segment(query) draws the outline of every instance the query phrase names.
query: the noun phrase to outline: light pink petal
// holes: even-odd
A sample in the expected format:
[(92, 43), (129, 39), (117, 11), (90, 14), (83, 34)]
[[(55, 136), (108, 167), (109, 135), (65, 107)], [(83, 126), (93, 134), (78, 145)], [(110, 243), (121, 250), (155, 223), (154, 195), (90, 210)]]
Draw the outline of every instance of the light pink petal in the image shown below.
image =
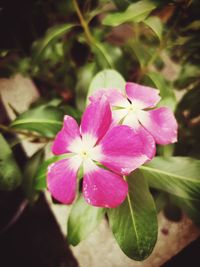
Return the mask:
[(47, 178), (47, 187), (53, 197), (57, 200), (65, 204), (71, 204), (73, 201), (75, 197), (76, 193), (76, 175), (80, 164), (78, 163), (77, 162), (76, 167), (72, 159), (63, 159), (52, 164), (48, 167)]
[(178, 125), (177, 127), (177, 122), (172, 111), (168, 108), (167, 107), (163, 107), (157, 109), (148, 111), (141, 115), (139, 119), (143, 126), (151, 133), (154, 138), (156, 142), (156, 143), (164, 145), (176, 142), (177, 140), (177, 131)]
[[(100, 160), (101, 163), (112, 170), (118, 173), (125, 175), (129, 174), (130, 172), (139, 167), (150, 158), (144, 153), (144, 138), (142, 137), (136, 132), (128, 126), (122, 125), (120, 126), (116, 126), (109, 130), (108, 132), (101, 141), (99, 145), (101, 149), (102, 157)], [(149, 154), (150, 152), (146, 153)]]
[(84, 175), (83, 182), (83, 195), (85, 199), (89, 204), (94, 206), (101, 207), (114, 208), (121, 204), (125, 199), (128, 192), (128, 186), (126, 181), (120, 176), (107, 170), (98, 167)]
[(106, 98), (107, 97), (102, 96), (99, 100), (91, 102), (87, 107), (82, 117), (81, 126), (81, 132), (83, 136), (85, 135), (93, 137), (96, 141), (100, 140), (105, 134), (110, 126), (111, 122), (111, 111), (110, 106)]
[(123, 93), (116, 89), (102, 89), (95, 92), (94, 95), (90, 96), (90, 100), (92, 101), (100, 99), (103, 96), (105, 96), (110, 104), (111, 106), (120, 107), (126, 107), (130, 105), (126, 97)]
[(70, 116), (67, 116), (67, 114), (64, 118), (64, 122), (62, 130), (58, 132), (52, 146), (52, 152), (56, 155), (58, 155), (66, 153), (71, 152), (70, 147), (70, 145), (74, 139), (79, 138), (80, 138), (80, 134), (79, 127), (76, 121)]
[(89, 95), (89, 99), (92, 103), (94, 101), (98, 101), (104, 96), (106, 96), (106, 89), (98, 89), (98, 90), (94, 92), (90, 97)]
[(159, 90), (154, 89), (150, 87), (145, 86), (138, 84), (129, 82), (127, 83), (126, 84), (126, 93), (128, 97), (132, 102), (134, 105), (134, 102), (142, 108), (148, 108), (153, 107), (160, 101)]
[(116, 89), (110, 89), (106, 91), (108, 92), (107, 93), (106, 95), (108, 100), (111, 105), (111, 106), (118, 107), (126, 107), (130, 105), (130, 104), (126, 97), (123, 93)]

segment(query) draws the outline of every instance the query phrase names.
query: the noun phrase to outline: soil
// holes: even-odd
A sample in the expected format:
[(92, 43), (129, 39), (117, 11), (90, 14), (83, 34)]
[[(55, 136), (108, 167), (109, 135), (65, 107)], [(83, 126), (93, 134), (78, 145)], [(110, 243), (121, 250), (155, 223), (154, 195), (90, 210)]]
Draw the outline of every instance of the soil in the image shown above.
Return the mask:
[[(31, 207), (25, 204), (22, 194), (18, 190), (14, 193), (1, 195), (0, 214), (1, 212), (0, 224), (2, 232), (0, 235), (0, 251), (1, 267), (11, 267), (15, 266), (24, 267), (79, 267), (69, 248), (65, 239), (62, 234), (58, 225), (47, 203), (43, 194), (41, 194), (35, 205)], [(8, 225), (10, 221), (12, 225)], [(6, 225), (10, 226), (6, 229)]]

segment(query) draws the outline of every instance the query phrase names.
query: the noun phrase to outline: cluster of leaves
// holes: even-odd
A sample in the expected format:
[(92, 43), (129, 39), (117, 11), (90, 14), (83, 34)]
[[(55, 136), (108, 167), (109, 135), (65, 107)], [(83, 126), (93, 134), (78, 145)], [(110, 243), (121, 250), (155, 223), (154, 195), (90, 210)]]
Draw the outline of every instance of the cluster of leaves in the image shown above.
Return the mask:
[[(200, 197), (200, 150), (198, 139), (200, 131), (199, 123), (200, 109), (199, 100), (200, 86), (198, 60), (200, 47), (198, 37), (200, 21), (198, 10), (200, 4), (196, 1), (155, 1), (151, 0), (131, 1), (105, 1), (75, 1), (65, 1), (53, 6), (56, 10), (52, 25), (41, 38), (32, 42), (28, 53), (21, 53), (17, 55), (17, 64), (13, 64), (12, 51), (4, 47), (1, 53), (3, 70), (11, 70), (31, 76), (42, 88), (42, 92), (51, 99), (46, 102), (38, 103), (23, 114), (18, 115), (9, 127), (14, 132), (29, 135), (32, 141), (44, 143), (51, 141), (62, 125), (63, 114), (69, 114), (79, 120), (81, 114), (88, 102), (88, 96), (99, 88), (113, 88), (124, 89), (125, 80), (139, 82), (159, 89), (162, 100), (159, 105), (169, 106), (172, 110), (176, 111), (180, 126), (180, 135), (178, 144), (158, 148), (157, 157), (126, 178), (129, 184), (129, 195), (125, 201), (120, 207), (113, 209), (105, 209), (97, 208), (87, 205), (80, 196), (73, 205), (68, 222), (68, 242), (74, 246), (89, 235), (99, 223), (106, 213), (110, 226), (119, 245), (127, 256), (136, 260), (143, 260), (150, 255), (156, 242), (158, 229), (157, 222), (157, 212), (161, 209), (174, 211), (180, 208), (200, 226), (200, 215), (199, 211)], [(46, 170), (48, 165), (61, 157), (53, 157), (44, 161), (43, 150), (38, 152), (30, 159), (21, 174), (7, 141), (0, 135), (0, 189), (5, 190), (13, 190), (22, 183), (25, 192), (30, 201), (34, 201), (39, 191), (46, 188)], [(185, 93), (183, 97), (178, 103), (175, 96), (179, 97), (180, 89)], [(174, 69), (175, 79), (171, 77), (171, 64)], [(176, 216), (171, 211), (170, 215), (172, 219)], [(72, 106), (65, 103), (71, 101)], [(48, 6), (52, 5), (50, 0)]]

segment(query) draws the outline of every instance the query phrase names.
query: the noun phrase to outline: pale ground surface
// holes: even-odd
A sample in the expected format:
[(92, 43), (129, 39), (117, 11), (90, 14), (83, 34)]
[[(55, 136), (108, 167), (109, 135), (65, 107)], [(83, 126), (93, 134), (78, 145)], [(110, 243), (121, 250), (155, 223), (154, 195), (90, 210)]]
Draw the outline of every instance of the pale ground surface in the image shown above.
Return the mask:
[[(0, 94), (2, 101), (4, 104), (8, 114), (11, 120), (15, 119), (16, 115), (14, 113), (12, 109), (13, 108), (19, 113), (21, 113), (27, 110), (30, 105), (31, 104), (39, 98), (39, 94), (37, 89), (34, 84), (29, 78), (25, 78), (21, 76), (19, 74), (9, 79), (4, 78), (0, 78)], [(36, 144), (32, 145), (23, 137), (24, 140), (22, 144), (24, 148), (27, 155), (30, 156), (36, 152), (41, 146), (40, 144)], [(12, 108), (10, 106), (11, 104)]]
[[(196, 227), (193, 224), (185, 215), (180, 223), (174, 223), (167, 221), (161, 212), (158, 217), (159, 225), (159, 230), (158, 241), (152, 255), (146, 260), (142, 262), (136, 262), (127, 258), (119, 248), (115, 241), (105, 219), (94, 232), (89, 235), (87, 239), (83, 241), (77, 246), (71, 248), (80, 265), (80, 267), (134, 267), (158, 267), (160, 266), (193, 240), (195, 240), (200, 234), (200, 230)], [(0, 79), (0, 91), (2, 98), (11, 118), (15, 117), (8, 105), (9, 103), (17, 110), (22, 112), (27, 109), (30, 104), (39, 97), (37, 90), (34, 85), (30, 80), (17, 75), (15, 78), (9, 79)], [(70, 207), (52, 204), (51, 199), (48, 193), (46, 193), (47, 198), (63, 233), (66, 234), (66, 227), (67, 219), (70, 209)], [(40, 146), (25, 142), (24, 146), (28, 155), (32, 155)]]
[[(168, 221), (161, 212), (158, 216), (159, 229), (158, 232), (158, 240), (151, 256), (143, 262), (137, 262), (130, 259), (121, 251), (116, 242), (106, 220), (103, 220), (101, 224), (89, 235), (87, 239), (82, 241), (79, 245), (75, 247), (71, 246), (72, 251), (79, 263), (80, 267), (125, 267), (159, 267), (195, 239), (200, 235), (200, 229), (195, 226), (190, 219), (185, 216), (183, 216), (182, 220), (178, 223)], [(66, 235), (66, 230), (67, 218), (70, 211), (70, 207), (60, 206), (52, 204), (49, 193), (45, 194), (55, 215), (60, 225), (63, 234)]]

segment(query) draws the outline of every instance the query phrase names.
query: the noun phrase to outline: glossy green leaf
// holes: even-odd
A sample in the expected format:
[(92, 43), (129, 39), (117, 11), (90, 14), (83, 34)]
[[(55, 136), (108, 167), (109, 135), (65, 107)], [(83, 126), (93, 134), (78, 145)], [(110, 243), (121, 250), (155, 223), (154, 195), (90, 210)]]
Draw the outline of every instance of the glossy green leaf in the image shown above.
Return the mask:
[(117, 208), (108, 210), (109, 222), (117, 242), (124, 253), (129, 257), (135, 260), (141, 261), (148, 257), (151, 253), (153, 249), (157, 239), (157, 231), (158, 227), (157, 222), (157, 214), (154, 201), (149, 191), (148, 186), (141, 172), (140, 171), (136, 171), (128, 177), (129, 191), (129, 195), (125, 201)]
[(89, 87), (87, 99), (87, 103), (89, 103), (89, 102), (88, 98), (98, 90), (101, 89), (117, 89), (121, 91), (123, 91), (125, 87), (125, 81), (121, 74), (116, 71), (112, 69), (105, 69), (96, 74), (92, 81), (91, 82)]
[(168, 158), (160, 157), (155, 157), (152, 161), (145, 165), (139, 168), (147, 180), (149, 184), (149, 186), (172, 194), (183, 198), (190, 199), (200, 199), (200, 160), (198, 160), (186, 157), (172, 157)]
[(35, 153), (27, 162), (24, 168), (23, 179), (23, 181), (22, 186), (26, 196), (29, 200), (30, 202), (34, 202), (34, 199), (35, 201), (37, 195), (36, 191), (34, 187), (35, 180), (35, 176), (40, 166), (44, 159), (44, 150), (42, 149)]
[(63, 120), (64, 112), (58, 108), (51, 106), (42, 105), (42, 106), (37, 107), (29, 110), (23, 113), (19, 116), (11, 123), (11, 127), (13, 128), (27, 130), (36, 132), (42, 135), (43, 136), (50, 137), (54, 137), (59, 130), (61, 129)]
[(36, 176), (35, 174), (34, 184), (34, 188), (38, 190), (41, 190), (46, 188), (46, 179), (47, 169), (50, 164), (63, 159), (68, 158), (72, 155), (70, 154), (62, 154), (64, 155), (56, 156), (52, 157), (43, 162), (40, 167), (37, 171)]
[(81, 241), (84, 239), (95, 229), (102, 219), (104, 215), (105, 211), (103, 208), (100, 208), (89, 205), (86, 202), (81, 196), (73, 206), (69, 216), (68, 223), (67, 238), (69, 243), (75, 246), (76, 245)]
[(164, 78), (161, 74), (154, 72), (149, 72), (147, 75), (153, 83), (156, 88), (160, 90), (161, 101), (160, 101), (158, 105), (159, 107), (164, 106), (166, 106), (170, 108), (174, 111), (176, 106), (176, 100), (174, 92), (171, 84), (167, 81)]
[(19, 168), (14, 158), (12, 151), (3, 136), (0, 133), (0, 190), (13, 190), (17, 188), (21, 183), (22, 179), (22, 176)]
[(103, 23), (104, 25), (111, 26), (117, 26), (123, 23), (128, 22), (140, 22), (146, 19), (146, 18), (150, 13), (150, 12), (156, 8), (156, 4), (150, 1), (144, 0), (131, 4), (124, 12), (118, 12), (111, 14), (109, 14), (104, 18)]
[(53, 27), (48, 30), (43, 38), (36, 43), (35, 44), (33, 48), (34, 50), (34, 60), (36, 61), (40, 60), (43, 54), (49, 45), (63, 35), (73, 28), (76, 25), (72, 24), (60, 24), (62, 25), (57, 25)]
[(143, 21), (148, 27), (152, 29), (155, 34), (156, 34), (160, 41), (162, 39), (163, 25), (159, 17), (153, 16), (151, 16), (149, 17)]

